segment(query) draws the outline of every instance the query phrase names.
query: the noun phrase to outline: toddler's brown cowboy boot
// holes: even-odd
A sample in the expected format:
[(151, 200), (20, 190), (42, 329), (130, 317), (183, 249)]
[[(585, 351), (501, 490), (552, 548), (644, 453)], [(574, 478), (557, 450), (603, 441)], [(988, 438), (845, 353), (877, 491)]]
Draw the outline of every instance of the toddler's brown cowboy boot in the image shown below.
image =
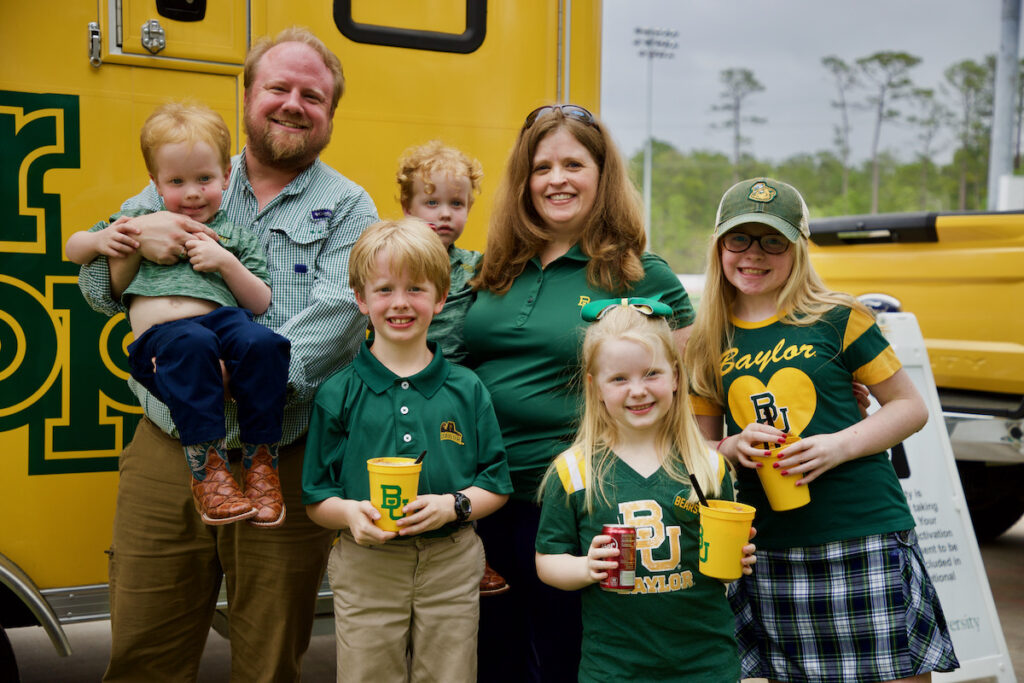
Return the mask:
[(203, 521), (209, 525), (223, 525), (255, 516), (257, 511), (252, 504), (242, 493), (228, 468), (222, 443), (210, 442), (184, 447), (192, 469), (191, 488), (196, 507)]
[(243, 444), (243, 466), (245, 474), (245, 494), (257, 511), (256, 515), (247, 521), (254, 526), (268, 528), (280, 527), (284, 522), (286, 511), (283, 499), (277, 467), (277, 444)]

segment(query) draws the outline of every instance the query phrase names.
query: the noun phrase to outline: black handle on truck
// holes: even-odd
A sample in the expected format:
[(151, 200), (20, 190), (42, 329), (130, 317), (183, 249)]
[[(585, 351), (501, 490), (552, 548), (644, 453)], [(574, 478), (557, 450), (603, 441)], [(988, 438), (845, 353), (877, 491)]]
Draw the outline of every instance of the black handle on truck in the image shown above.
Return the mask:
[(908, 242), (938, 242), (935, 225), (938, 214), (933, 212), (903, 213), (847, 216), (817, 219), (810, 222), (810, 238), (816, 245), (825, 247), (852, 244), (870, 244)]

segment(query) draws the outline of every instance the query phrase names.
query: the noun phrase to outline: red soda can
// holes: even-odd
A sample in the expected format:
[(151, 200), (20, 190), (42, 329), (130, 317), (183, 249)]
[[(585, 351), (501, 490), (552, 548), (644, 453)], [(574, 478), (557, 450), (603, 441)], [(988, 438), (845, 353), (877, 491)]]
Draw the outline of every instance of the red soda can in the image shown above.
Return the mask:
[(607, 577), (600, 582), (600, 586), (603, 590), (616, 591), (630, 591), (634, 590), (636, 559), (636, 530), (633, 526), (614, 524), (605, 524), (602, 528), (602, 534), (611, 536), (612, 541), (603, 547), (617, 547), (620, 551), (616, 568), (607, 570)]

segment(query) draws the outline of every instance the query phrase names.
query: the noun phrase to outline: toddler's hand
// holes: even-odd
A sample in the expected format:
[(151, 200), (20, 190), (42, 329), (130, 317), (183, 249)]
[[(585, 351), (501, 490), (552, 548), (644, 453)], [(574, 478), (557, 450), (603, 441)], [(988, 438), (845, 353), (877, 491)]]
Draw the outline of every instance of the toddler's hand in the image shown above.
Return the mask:
[(131, 225), (129, 217), (122, 216), (107, 227), (97, 233), (96, 251), (106, 256), (115, 258), (127, 256), (135, 252), (139, 246), (139, 242), (133, 237), (139, 234), (139, 229)]
[(367, 500), (357, 502), (348, 517), (348, 528), (357, 544), (368, 547), (382, 544), (395, 537), (395, 532), (384, 531), (373, 523), (380, 518), (380, 512)]
[(607, 578), (607, 571), (617, 566), (616, 558), (620, 555), (620, 550), (616, 547), (604, 547), (613, 541), (609, 535), (597, 535), (592, 540), (586, 556), (589, 579), (593, 582), (597, 582)]
[(220, 272), (226, 265), (236, 258), (216, 240), (203, 233), (199, 232), (194, 234), (192, 238), (185, 242), (184, 247), (194, 270), (201, 272)]

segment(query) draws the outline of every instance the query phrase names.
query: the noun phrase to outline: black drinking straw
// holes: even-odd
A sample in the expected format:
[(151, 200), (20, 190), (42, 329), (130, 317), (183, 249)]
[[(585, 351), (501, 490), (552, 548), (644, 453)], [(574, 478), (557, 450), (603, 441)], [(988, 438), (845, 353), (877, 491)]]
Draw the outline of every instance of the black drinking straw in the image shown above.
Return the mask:
[(708, 502), (703, 493), (697, 481), (696, 477), (692, 474), (690, 474), (689, 477), (692, 486), (702, 506), (709, 507)]
[(414, 463), (415, 464), (420, 464), (423, 460), (428, 450), (424, 450), (416, 459)]

